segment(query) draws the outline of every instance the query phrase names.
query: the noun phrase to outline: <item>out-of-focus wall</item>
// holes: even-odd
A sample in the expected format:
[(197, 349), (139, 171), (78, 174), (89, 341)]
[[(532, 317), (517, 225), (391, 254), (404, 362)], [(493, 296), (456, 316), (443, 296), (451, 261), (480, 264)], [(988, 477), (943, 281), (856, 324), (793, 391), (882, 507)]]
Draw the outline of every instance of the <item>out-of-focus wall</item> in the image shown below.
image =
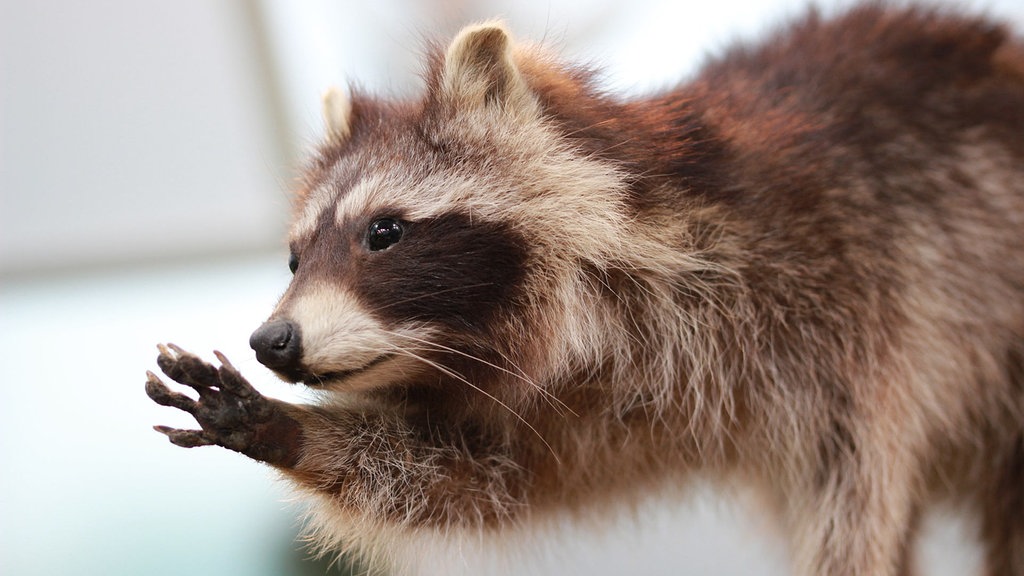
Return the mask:
[[(466, 24), (491, 19), (504, 20), (517, 40), (539, 44), (571, 61), (592, 65), (601, 71), (605, 86), (632, 94), (674, 85), (695, 69), (705, 54), (713, 53), (735, 38), (754, 35), (800, 9), (805, 3), (799, 0), (722, 0), (712, 3), (678, 2), (671, 0), (640, 0), (632, 2), (601, 0), (562, 0), (555, 2), (512, 2), (508, 0), (381, 0), (371, 3), (344, 3), (327, 0), (307, 0), (295, 3), (272, 0), (259, 0), (275, 69), (279, 71), (285, 115), (300, 139), (309, 139), (319, 131), (318, 101), (310, 96), (330, 85), (354, 84), (385, 96), (401, 96), (420, 87), (421, 55), (428, 41), (446, 41)], [(845, 4), (850, 0), (826, 0), (826, 5)]]
[(270, 83), (252, 2), (171, 2), (40, 0), (1, 0), (0, 5), (0, 271), (3, 275), (114, 263), (122, 264), (231, 251), (261, 249), (279, 243), (289, 202), (282, 192), (288, 143), (279, 137)]

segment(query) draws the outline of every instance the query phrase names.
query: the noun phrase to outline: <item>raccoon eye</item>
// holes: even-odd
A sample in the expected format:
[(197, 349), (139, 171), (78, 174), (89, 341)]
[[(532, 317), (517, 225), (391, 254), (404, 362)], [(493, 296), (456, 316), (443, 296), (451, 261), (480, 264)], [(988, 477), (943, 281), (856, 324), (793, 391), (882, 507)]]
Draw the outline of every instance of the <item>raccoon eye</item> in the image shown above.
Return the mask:
[(299, 264), (299, 258), (297, 254), (293, 252), (290, 255), (288, 263), (289, 268), (292, 274), (295, 274), (298, 268)]
[(379, 251), (389, 248), (400, 240), (404, 232), (402, 224), (397, 220), (390, 218), (386, 218), (377, 220), (370, 224), (367, 234), (367, 245), (370, 251)]

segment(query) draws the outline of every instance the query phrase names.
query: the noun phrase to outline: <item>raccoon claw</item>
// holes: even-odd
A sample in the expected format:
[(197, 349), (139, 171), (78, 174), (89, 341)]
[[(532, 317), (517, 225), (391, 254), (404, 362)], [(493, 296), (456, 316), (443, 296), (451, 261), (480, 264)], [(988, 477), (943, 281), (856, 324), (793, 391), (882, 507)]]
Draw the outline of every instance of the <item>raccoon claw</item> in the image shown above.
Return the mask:
[(160, 352), (156, 363), (164, 373), (175, 381), (188, 386), (200, 392), (217, 386), (219, 380), (218, 375), (218, 369), (194, 355), (172, 344), (167, 345), (157, 345)]
[(192, 399), (185, 395), (171, 391), (154, 373), (147, 371), (146, 393), (152, 400), (161, 405), (173, 407), (194, 414), (198, 404)]
[(216, 445), (216, 442), (201, 430), (186, 430), (176, 429), (165, 426), (154, 426), (155, 430), (167, 436), (171, 443), (179, 446), (188, 448), (209, 445)]
[(198, 400), (171, 390), (155, 373), (147, 372), (146, 393), (156, 403), (185, 411), (192, 415), (200, 425), (201, 430), (183, 430), (157, 425), (155, 430), (167, 436), (171, 443), (184, 447), (217, 445), (239, 452), (257, 460), (281, 467), (293, 467), (297, 461), (301, 437), (300, 424), (287, 414), (282, 402), (266, 398), (248, 383), (220, 352), (215, 353), (221, 364), (219, 368), (174, 345), (161, 345), (157, 362), (163, 372), (175, 381), (193, 389), (198, 393)]

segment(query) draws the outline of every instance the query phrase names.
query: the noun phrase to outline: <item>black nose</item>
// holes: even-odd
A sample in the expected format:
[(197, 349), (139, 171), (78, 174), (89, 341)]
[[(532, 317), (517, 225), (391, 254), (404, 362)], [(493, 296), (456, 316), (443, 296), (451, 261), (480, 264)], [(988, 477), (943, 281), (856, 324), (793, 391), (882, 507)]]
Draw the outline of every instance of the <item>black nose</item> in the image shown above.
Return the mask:
[(298, 327), (290, 321), (284, 320), (274, 320), (265, 323), (252, 334), (249, 341), (251, 347), (255, 352), (258, 361), (269, 368), (274, 369), (294, 369), (298, 367), (301, 356), (301, 337)]

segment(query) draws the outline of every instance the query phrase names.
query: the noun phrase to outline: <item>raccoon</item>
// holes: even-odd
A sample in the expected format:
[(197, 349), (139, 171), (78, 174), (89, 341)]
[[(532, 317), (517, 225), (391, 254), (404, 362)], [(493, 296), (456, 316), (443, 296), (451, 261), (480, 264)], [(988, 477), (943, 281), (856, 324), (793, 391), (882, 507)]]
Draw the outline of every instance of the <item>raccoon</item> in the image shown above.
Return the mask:
[(813, 12), (759, 44), (735, 46), (712, 58), (691, 81), (653, 95), (625, 98), (604, 92), (591, 69), (564, 63), (538, 46), (516, 43), (499, 21), (466, 27), (446, 46), (430, 50), (422, 98), (398, 102), (335, 90), (323, 97), (327, 134), (298, 187), (290, 236), (292, 281), (269, 319), (250, 338), (258, 360), (282, 377), (322, 391), (315, 405), (293, 405), (260, 395), (220, 353), (215, 366), (175, 346), (162, 346), (157, 363), (168, 377), (197, 391), (199, 398), (173, 391), (151, 372), (145, 388), (153, 401), (194, 414), (200, 430), (157, 429), (178, 446), (220, 445), (276, 467), (312, 500), (312, 532), (319, 545), (398, 562), (414, 541), (525, 532), (552, 519), (600, 514), (685, 484), (693, 475), (734, 480), (761, 491), (791, 539), (796, 574), (898, 575), (913, 572), (910, 552), (923, 510), (946, 497), (977, 510), (989, 574), (1024, 576), (1024, 45), (1002, 24), (952, 11), (871, 4), (827, 18)]

